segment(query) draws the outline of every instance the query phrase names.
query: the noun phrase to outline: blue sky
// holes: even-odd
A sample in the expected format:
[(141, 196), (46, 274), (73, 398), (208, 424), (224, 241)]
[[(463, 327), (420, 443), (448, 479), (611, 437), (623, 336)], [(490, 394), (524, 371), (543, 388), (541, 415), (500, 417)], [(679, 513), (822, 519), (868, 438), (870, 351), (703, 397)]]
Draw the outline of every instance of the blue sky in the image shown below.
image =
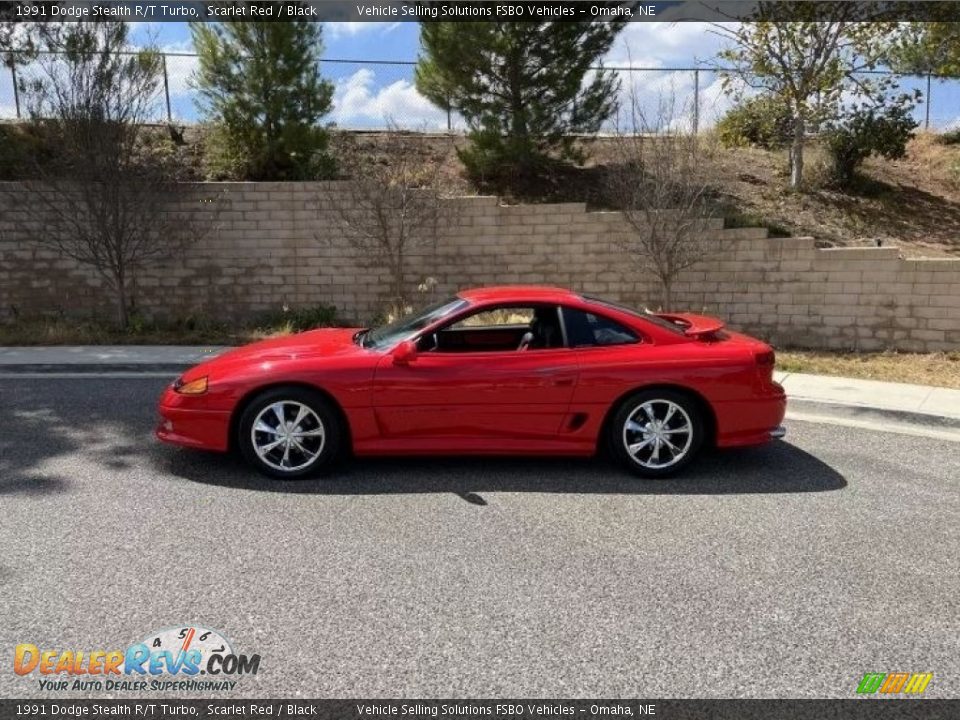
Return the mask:
[[(326, 23), (324, 27), (325, 55), (334, 56), (373, 57), (384, 59), (414, 59), (418, 45), (419, 27), (416, 22), (393, 23), (359, 22)], [(132, 38), (134, 42), (143, 42), (153, 37), (159, 45), (189, 51), (191, 47), (189, 30), (186, 23), (133, 23)]]
[[(323, 67), (324, 75), (335, 84), (333, 121), (345, 127), (382, 127), (388, 118), (408, 128), (441, 128), (446, 126), (446, 116), (418, 94), (413, 87), (413, 67), (383, 64), (329, 63)], [(634, 23), (624, 30), (606, 59), (607, 64), (638, 67), (662, 68), (688, 66), (712, 58), (721, 44), (704, 23)], [(324, 58), (411, 61), (416, 60), (419, 44), (419, 25), (414, 22), (356, 22), (352, 23), (326, 23), (324, 29)], [(188, 29), (185, 23), (137, 23), (133, 29), (133, 42), (144, 43), (151, 39), (167, 51), (191, 52), (192, 48)], [(630, 74), (645, 92), (668, 92), (677, 96), (682, 105), (692, 96), (693, 78), (691, 73), (648, 72)], [(168, 61), (174, 114), (184, 119), (193, 119), (196, 113), (186, 81), (195, 65), (191, 59), (170, 57)], [(717, 104), (728, 106), (715, 78), (705, 74), (701, 79), (701, 105), (711, 107)]]
[[(323, 74), (335, 84), (334, 108), (329, 119), (343, 127), (358, 128), (384, 127), (388, 120), (411, 129), (445, 129), (448, 118), (415, 91), (411, 65), (324, 63)], [(636, 23), (628, 23), (605, 60), (605, 64), (638, 68), (665, 68), (688, 67), (713, 60), (722, 43), (706, 23)], [(348, 22), (324, 24), (324, 58), (415, 61), (419, 44), (419, 24), (415, 22)], [(652, 104), (659, 96), (673, 96), (675, 107), (692, 108), (694, 73), (661, 71), (622, 73), (621, 78), (625, 94), (633, 86), (637, 96)], [(198, 117), (188, 80), (196, 64), (193, 58), (170, 56), (167, 61), (174, 119), (191, 122)], [(191, 38), (186, 23), (131, 23), (133, 43), (144, 44), (151, 40), (168, 52), (192, 52)], [(700, 126), (709, 126), (732, 105), (715, 74), (704, 70), (699, 77)], [(960, 83), (934, 83), (930, 124), (941, 128), (955, 125), (960, 117)], [(11, 82), (4, 70), (0, 69), (0, 118), (14, 115)], [(925, 108), (921, 106), (915, 114), (922, 123)], [(907, 84), (925, 90), (925, 82)], [(454, 126), (461, 126), (455, 116)]]

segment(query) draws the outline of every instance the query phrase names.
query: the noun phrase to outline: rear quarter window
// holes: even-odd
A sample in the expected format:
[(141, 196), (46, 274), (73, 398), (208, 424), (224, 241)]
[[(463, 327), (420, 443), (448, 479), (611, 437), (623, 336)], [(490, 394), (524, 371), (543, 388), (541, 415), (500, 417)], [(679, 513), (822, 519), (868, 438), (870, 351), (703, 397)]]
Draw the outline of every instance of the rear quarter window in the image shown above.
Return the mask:
[(640, 339), (636, 333), (617, 322), (601, 314), (565, 307), (562, 311), (568, 337), (568, 342), (571, 347), (583, 347), (612, 346), (637, 343)]
[(592, 304), (605, 307), (639, 317), (660, 327), (681, 335), (684, 334), (684, 329), (675, 323), (654, 314), (648, 311), (639, 311), (631, 307), (589, 296), (583, 296), (583, 299)]

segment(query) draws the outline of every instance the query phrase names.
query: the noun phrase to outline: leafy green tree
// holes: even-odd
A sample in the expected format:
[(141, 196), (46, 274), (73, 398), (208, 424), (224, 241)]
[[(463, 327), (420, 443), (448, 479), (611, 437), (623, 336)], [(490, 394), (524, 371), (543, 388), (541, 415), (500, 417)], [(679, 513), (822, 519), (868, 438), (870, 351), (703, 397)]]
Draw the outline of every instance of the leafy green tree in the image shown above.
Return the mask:
[(824, 144), (832, 160), (834, 180), (842, 187), (849, 186), (853, 181), (862, 162), (873, 154), (891, 160), (904, 158), (906, 154), (906, 146), (917, 126), (916, 120), (912, 117), (913, 101), (909, 95), (902, 95), (892, 103), (878, 106), (866, 102), (851, 109), (838, 121), (830, 126), (823, 134)]
[(33, 38), (34, 34), (32, 23), (21, 22), (21, 13), (28, 12), (28, 8), (34, 5), (48, 5), (53, 3), (36, 3), (25, 0), (15, 0), (11, 2), (0, 3), (0, 56), (5, 64), (10, 65), (12, 61), (14, 52), (19, 53), (34, 50)]
[[(217, 126), (212, 141), (221, 145), (213, 152), (231, 157), (239, 174), (246, 179), (265, 180), (296, 180), (330, 176), (333, 169), (327, 150), (330, 137), (319, 121), (331, 109), (333, 86), (319, 75), (322, 24), (302, 21), (265, 22), (228, 21), (214, 24), (191, 23), (194, 44), (199, 57), (199, 67), (193, 81), (199, 93), (202, 112)], [(298, 2), (271, 4), (281, 16), (289, 16), (285, 6), (298, 6)]]
[(757, 88), (768, 95), (783, 100), (789, 108), (792, 123), (789, 155), (791, 186), (796, 189), (802, 186), (804, 150), (808, 130), (838, 117), (842, 113), (843, 99), (849, 95), (881, 97), (884, 80), (857, 74), (877, 67), (888, 54), (890, 36), (898, 32), (898, 23), (884, 21), (864, 22), (863, 9), (859, 3), (824, 3), (824, 10), (816, 3), (796, 3), (787, 11), (777, 2), (761, 2), (752, 21), (737, 24), (715, 25), (716, 32), (730, 42), (730, 47), (722, 51), (719, 57), (731, 67), (723, 75), (727, 91), (736, 95), (745, 87)]
[(900, 72), (920, 74), (955, 75), (960, 74), (960, 21), (960, 15), (954, 3), (931, 4), (924, 10), (934, 20), (927, 22), (912, 22), (901, 32), (891, 37), (889, 45), (890, 64)]
[(36, 52), (42, 42), (42, 37), (47, 34), (47, 23), (31, 22), (27, 20), (32, 12), (50, 15), (53, 7), (60, 4), (59, 2), (43, 0), (11, 0), (13, 1), (0, 3), (0, 62), (8, 67), (28, 62), (36, 58)]
[(787, 104), (777, 97), (762, 94), (744, 99), (723, 116), (717, 123), (716, 128), (717, 137), (723, 146), (730, 147), (754, 146), (770, 150), (780, 149), (788, 145), (792, 134), (792, 117)]
[(470, 146), (459, 153), (470, 175), (481, 181), (501, 182), (508, 179), (522, 183), (535, 177), (552, 160), (580, 160), (573, 144), (572, 134), (596, 132), (615, 110), (619, 85), (617, 76), (607, 70), (594, 70), (622, 28), (623, 22), (526, 22), (432, 22), (421, 24), (421, 52), (416, 70), (417, 89), (439, 107), (457, 109), (468, 123)]

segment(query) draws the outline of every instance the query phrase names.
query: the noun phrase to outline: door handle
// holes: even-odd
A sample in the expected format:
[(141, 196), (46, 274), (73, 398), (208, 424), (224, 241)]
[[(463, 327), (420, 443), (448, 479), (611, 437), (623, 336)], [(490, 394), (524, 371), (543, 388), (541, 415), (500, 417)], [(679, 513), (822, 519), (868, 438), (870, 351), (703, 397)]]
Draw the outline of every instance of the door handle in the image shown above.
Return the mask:
[(538, 368), (533, 372), (538, 376), (551, 379), (550, 384), (557, 387), (568, 387), (574, 385), (576, 377), (575, 373), (571, 373), (569, 369), (561, 367)]

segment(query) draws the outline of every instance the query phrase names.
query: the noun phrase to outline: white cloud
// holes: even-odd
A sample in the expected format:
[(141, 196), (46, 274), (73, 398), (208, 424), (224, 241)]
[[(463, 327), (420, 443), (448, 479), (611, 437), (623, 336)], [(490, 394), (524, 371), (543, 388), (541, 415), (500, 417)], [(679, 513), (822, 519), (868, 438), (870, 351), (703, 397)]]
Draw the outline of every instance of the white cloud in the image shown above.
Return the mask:
[(634, 22), (628, 23), (605, 58), (604, 63), (636, 67), (689, 67), (714, 59), (718, 50), (724, 45), (723, 39), (716, 34), (711, 23), (700, 22), (657, 23)]
[(361, 68), (349, 76), (338, 79), (335, 83), (333, 120), (342, 127), (382, 127), (389, 119), (403, 127), (414, 129), (422, 127), (437, 129), (446, 128), (446, 113), (437, 108), (418, 92), (410, 81), (401, 79), (380, 87), (376, 88), (376, 73), (368, 68)]
[(199, 64), (199, 58), (194, 55), (181, 54), (192, 52), (192, 49), (186, 49), (179, 43), (161, 46), (161, 52), (166, 54), (165, 60), (171, 96), (176, 95), (188, 94), (193, 92), (189, 85), (189, 79), (197, 69)]
[(324, 28), (329, 38), (334, 40), (346, 37), (353, 37), (361, 33), (376, 31), (381, 35), (389, 33), (396, 29), (400, 24), (397, 22), (328, 22), (324, 24)]
[[(636, 69), (620, 71), (621, 86), (620, 103), (622, 109), (619, 121), (622, 126), (629, 123), (626, 119), (633, 101), (648, 119), (656, 119), (670, 127), (688, 129), (692, 127), (695, 103), (699, 110), (699, 128), (709, 128), (733, 105), (733, 100), (724, 90), (720, 75), (709, 67), (717, 63), (717, 53), (727, 44), (710, 22), (652, 23), (628, 23), (604, 61), (605, 65)], [(697, 74), (692, 71), (694, 67), (701, 68)]]
[(131, 22), (127, 22), (128, 29), (131, 35), (141, 31), (149, 33), (159, 30), (161, 23), (154, 21), (133, 21)]

